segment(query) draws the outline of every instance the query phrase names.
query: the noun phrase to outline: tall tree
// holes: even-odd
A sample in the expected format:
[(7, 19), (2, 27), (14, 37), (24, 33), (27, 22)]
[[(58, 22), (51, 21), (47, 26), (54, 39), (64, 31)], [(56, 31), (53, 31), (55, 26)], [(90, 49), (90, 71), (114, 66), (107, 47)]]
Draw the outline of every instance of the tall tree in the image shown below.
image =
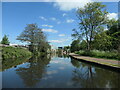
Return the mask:
[(80, 42), (80, 50), (86, 50), (87, 48), (87, 44), (85, 40), (82, 40), (82, 42)]
[(79, 24), (79, 30), (75, 30), (74, 28), (73, 32), (74, 30), (74, 34), (72, 34), (73, 37), (77, 37), (78, 38), (82, 37), (82, 39), (85, 39), (87, 43), (87, 50), (91, 50), (91, 48), (92, 40), (93, 40), (95, 35), (98, 33), (103, 31), (104, 29), (103, 25), (107, 23), (107, 13), (108, 13), (105, 9), (105, 5), (101, 5), (103, 4), (96, 2), (92, 2), (94, 3), (88, 3), (83, 7), (85, 8), (78, 8), (77, 13), (78, 20), (80, 21)]
[(68, 53), (70, 49), (70, 46), (64, 46), (63, 50), (67, 52), (65, 53)]
[(9, 45), (10, 41), (9, 43), (8, 37), (9, 36), (5, 35), (4, 36), (2, 39), (1, 44)]
[(115, 19), (111, 20), (110, 20), (108, 24), (108, 28), (107, 33), (112, 39), (112, 47), (111, 48), (119, 51), (120, 53), (120, 27), (119, 20), (113, 20)]
[(71, 49), (70, 47), (71, 52), (78, 51), (79, 51), (80, 45), (80, 41), (78, 40), (74, 40), (71, 44)]
[(46, 48), (49, 48), (47, 47), (48, 45), (48, 44), (46, 40), (46, 37), (43, 31), (41, 30), (43, 29), (38, 28), (37, 24), (27, 24), (27, 26), (26, 26), (24, 31), (20, 34), (21, 35), (17, 37), (17, 40), (21, 40), (20, 41), (29, 43), (30, 48), (29, 48), (31, 52), (37, 52), (35, 51), (42, 52), (43, 49), (46, 49), (43, 51), (46, 52), (45, 50), (48, 50)]
[(93, 44), (92, 44), (94, 48), (94, 49), (108, 51), (109, 49), (109, 52), (112, 48), (111, 49), (112, 43), (112, 37), (106, 34), (105, 30), (104, 32), (101, 33), (96, 35), (93, 41)]
[(116, 20), (113, 18), (107, 21), (107, 28), (109, 29), (113, 26), (118, 24), (118, 20)]
[(35, 32), (36, 32), (38, 28), (36, 24), (27, 24), (27, 26), (26, 26), (24, 31), (17, 37), (17, 40), (19, 40), (23, 42), (26, 42), (30, 44), (31, 50), (29, 51), (32, 51), (33, 53), (33, 51), (35, 47), (34, 48), (35, 40)]

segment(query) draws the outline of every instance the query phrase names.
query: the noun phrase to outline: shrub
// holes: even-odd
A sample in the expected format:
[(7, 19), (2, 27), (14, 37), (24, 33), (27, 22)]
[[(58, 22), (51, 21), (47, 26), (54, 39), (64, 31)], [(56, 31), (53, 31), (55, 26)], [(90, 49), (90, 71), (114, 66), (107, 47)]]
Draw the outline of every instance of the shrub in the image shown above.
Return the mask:
[(92, 50), (93, 51), (88, 52), (90, 51), (79, 51), (74, 53), (84, 56), (88, 56), (100, 58), (115, 59), (120, 60), (120, 54), (117, 52), (104, 51)]
[(23, 57), (27, 57), (31, 55), (31, 52), (29, 50), (22, 48), (15, 47), (17, 48), (11, 47), (3, 47), (2, 50), (2, 56), (3, 60), (8, 59), (12, 58), (10, 59), (14, 58)]

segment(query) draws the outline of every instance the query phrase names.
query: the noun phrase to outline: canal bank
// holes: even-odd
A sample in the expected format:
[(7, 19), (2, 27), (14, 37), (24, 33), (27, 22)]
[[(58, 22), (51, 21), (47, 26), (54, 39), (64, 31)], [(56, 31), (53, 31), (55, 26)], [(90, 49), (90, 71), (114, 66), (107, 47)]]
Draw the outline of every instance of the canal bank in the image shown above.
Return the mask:
[(77, 54), (73, 53), (70, 53), (69, 56), (70, 56), (81, 61), (83, 61), (96, 64), (98, 65), (105, 66), (111, 68), (118, 69), (119, 71), (120, 67), (120, 61), (114, 60), (104, 59), (91, 57), (85, 56), (81, 56)]

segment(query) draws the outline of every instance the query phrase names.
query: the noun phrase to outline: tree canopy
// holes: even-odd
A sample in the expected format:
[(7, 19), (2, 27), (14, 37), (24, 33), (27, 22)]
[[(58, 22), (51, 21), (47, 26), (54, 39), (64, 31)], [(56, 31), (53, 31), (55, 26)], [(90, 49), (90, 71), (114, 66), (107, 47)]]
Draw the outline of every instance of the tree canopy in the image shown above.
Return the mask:
[(1, 44), (9, 45), (9, 43), (10, 43), (7, 35), (3, 35), (5, 36), (2, 38)]
[(80, 47), (80, 42), (77, 38), (77, 40), (74, 40), (71, 44), (71, 49), (70, 47), (71, 52), (78, 51), (79, 51)]
[(102, 32), (104, 29), (103, 24), (104, 26), (107, 22), (107, 13), (108, 13), (105, 9), (105, 5), (101, 5), (103, 4), (96, 2), (92, 2), (94, 3), (86, 3), (88, 4), (83, 7), (85, 8), (78, 8), (77, 13), (77, 17), (79, 21), (79, 30), (74, 29), (73, 32), (74, 30), (74, 34), (71, 35), (74, 37), (81, 38), (85, 40), (86, 40), (87, 44), (87, 49), (90, 50), (91, 50), (91, 47), (92, 41), (97, 33)]
[(23, 42), (27, 42), (28, 43), (30, 47), (30, 51), (33, 52), (37, 52), (35, 51), (42, 52), (46, 52), (48, 47), (49, 49), (50, 47), (48, 42), (47, 42), (45, 33), (43, 32), (41, 28), (38, 28), (37, 24), (27, 24), (27, 26), (26, 26), (24, 31), (17, 37), (17, 40), (19, 40)]

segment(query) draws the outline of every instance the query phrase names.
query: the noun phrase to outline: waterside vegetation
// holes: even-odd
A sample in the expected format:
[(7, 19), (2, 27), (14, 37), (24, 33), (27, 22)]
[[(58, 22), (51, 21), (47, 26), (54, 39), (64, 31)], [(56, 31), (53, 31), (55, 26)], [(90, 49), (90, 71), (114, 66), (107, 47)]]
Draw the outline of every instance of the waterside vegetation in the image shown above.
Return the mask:
[(81, 51), (83, 50), (79, 51), (75, 52), (75, 53), (80, 55), (83, 56), (87, 56), (99, 58), (104, 58), (116, 60), (120, 60), (120, 56), (118, 52), (114, 52), (106, 51), (92, 50), (90, 52), (86, 51)]
[[(79, 28), (80, 29), (73, 29), (74, 33), (71, 35), (73, 36), (75, 40), (72, 42), (70, 51), (78, 54), (84, 56), (88, 56), (100, 58), (115, 59), (120, 60), (120, 28), (119, 23), (120, 19), (116, 20), (117, 19), (109, 19), (107, 15), (108, 15), (108, 13), (105, 8), (106, 6), (101, 3), (95, 2), (93, 3), (89, 3), (84, 6), (84, 8), (79, 8), (77, 11), (77, 16), (79, 23), (78, 22)], [(105, 29), (106, 28), (108, 29)]]
[(16, 47), (12, 47), (8, 46), (10, 47), (2, 47), (2, 55), (3, 61), (9, 59), (13, 59), (26, 57), (30, 57), (32, 54), (29, 50), (25, 48), (20, 48), (18, 47), (14, 48)]

